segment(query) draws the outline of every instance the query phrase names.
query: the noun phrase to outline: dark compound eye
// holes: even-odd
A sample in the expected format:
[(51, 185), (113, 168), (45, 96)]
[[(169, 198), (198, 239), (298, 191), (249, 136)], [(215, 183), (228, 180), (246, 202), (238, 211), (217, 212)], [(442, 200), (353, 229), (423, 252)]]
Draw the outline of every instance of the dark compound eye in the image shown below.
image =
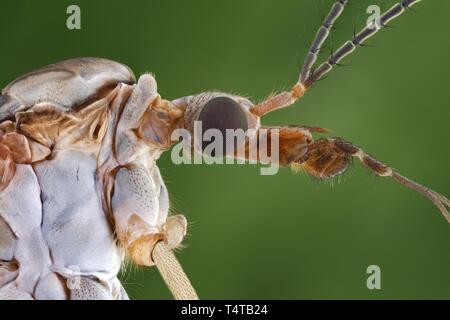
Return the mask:
[[(248, 122), (245, 113), (239, 104), (234, 100), (228, 97), (217, 97), (208, 101), (203, 108), (197, 120), (202, 122), (202, 131), (204, 132), (209, 129), (216, 129), (220, 131), (225, 143), (226, 133), (226, 129), (241, 129), (244, 131), (248, 131)], [(208, 142), (203, 142), (203, 149), (210, 143)]]
[(202, 122), (203, 131), (214, 128), (220, 130), (224, 136), (227, 129), (243, 129), (245, 132), (248, 128), (246, 116), (239, 104), (234, 100), (228, 97), (217, 97), (208, 101), (200, 113), (198, 120)]

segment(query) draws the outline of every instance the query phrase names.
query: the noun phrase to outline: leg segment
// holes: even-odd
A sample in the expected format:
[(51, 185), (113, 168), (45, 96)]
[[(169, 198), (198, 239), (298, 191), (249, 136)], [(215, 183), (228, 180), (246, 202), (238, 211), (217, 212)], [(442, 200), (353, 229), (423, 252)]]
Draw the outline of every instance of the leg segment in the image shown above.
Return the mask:
[[(116, 228), (118, 238), (127, 249), (134, 262), (141, 265), (151, 266), (154, 264), (151, 257), (154, 246), (158, 241), (163, 240), (167, 242), (172, 246), (178, 245), (185, 234), (186, 228), (186, 220), (175, 216), (167, 218), (168, 212), (168, 199), (166, 190), (160, 178), (159, 172), (155, 173), (156, 167), (150, 170), (143, 165), (130, 165), (125, 167), (121, 167), (115, 176), (114, 191), (111, 202)], [(174, 234), (174, 230), (179, 231)]]
[(450, 223), (450, 216), (447, 210), (450, 206), (450, 200), (444, 196), (422, 185), (403, 176), (386, 165), (366, 153), (357, 146), (341, 139), (320, 139), (308, 147), (308, 151), (304, 157), (292, 166), (300, 166), (313, 176), (322, 179), (328, 179), (343, 173), (350, 163), (353, 156), (362, 162), (364, 166), (377, 175), (383, 177), (391, 177), (396, 181), (409, 188), (422, 194), (434, 203), (439, 209), (446, 220)]
[(114, 192), (111, 203), (116, 227), (117, 236), (127, 249), (131, 257), (136, 263), (144, 265), (152, 265), (151, 256), (151, 250), (156, 242), (163, 239), (162, 235), (157, 224), (159, 212), (158, 194), (157, 189), (146, 168), (141, 166), (131, 166), (120, 168), (115, 177)]
[(77, 285), (70, 289), (70, 300), (113, 300), (114, 298), (109, 288), (98, 280), (94, 278), (84, 277), (78, 277), (73, 281)]

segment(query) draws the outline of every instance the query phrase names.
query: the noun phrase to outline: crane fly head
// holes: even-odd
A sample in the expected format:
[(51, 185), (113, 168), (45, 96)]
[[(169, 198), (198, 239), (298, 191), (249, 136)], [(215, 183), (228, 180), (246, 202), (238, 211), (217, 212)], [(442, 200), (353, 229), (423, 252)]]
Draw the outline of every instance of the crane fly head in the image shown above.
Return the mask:
[[(204, 137), (210, 134), (223, 136), (222, 143), (226, 143), (230, 134), (246, 133), (251, 129), (258, 130), (260, 123), (259, 118), (249, 111), (253, 107), (253, 103), (246, 98), (229, 94), (218, 92), (207, 92), (192, 96), (186, 97), (173, 101), (173, 104), (184, 109), (184, 121), (183, 126), (195, 137), (200, 134)], [(202, 151), (209, 143), (209, 141), (202, 140)], [(225, 144), (222, 149), (225, 150)]]

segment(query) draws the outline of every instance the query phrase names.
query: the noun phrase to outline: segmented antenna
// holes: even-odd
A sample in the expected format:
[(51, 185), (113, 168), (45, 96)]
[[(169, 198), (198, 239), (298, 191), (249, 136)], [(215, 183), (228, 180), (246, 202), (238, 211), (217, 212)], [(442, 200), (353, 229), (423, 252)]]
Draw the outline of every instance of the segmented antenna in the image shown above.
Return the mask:
[(308, 52), (297, 82), (289, 91), (283, 91), (270, 97), (250, 108), (250, 112), (256, 116), (261, 117), (273, 111), (290, 106), (303, 96), (306, 91), (316, 82), (319, 80), (344, 58), (355, 50), (357, 46), (361, 46), (364, 42), (378, 32), (381, 28), (386, 26), (392, 20), (400, 16), (405, 10), (422, 0), (404, 0), (395, 5), (380, 17), (380, 19), (369, 24), (358, 33), (353, 36), (352, 40), (346, 42), (334, 53), (329, 56), (328, 60), (320, 64), (318, 68), (314, 69), (313, 68), (322, 45), (327, 38), (333, 25), (342, 13), (348, 0), (336, 0), (328, 15), (319, 29), (310, 47)]
[[(343, 59), (354, 51), (366, 41), (374, 35), (391, 21), (405, 12), (405, 11), (422, 0), (404, 0), (392, 7), (380, 17), (379, 26), (375, 20), (369, 24), (352, 38), (352, 40), (346, 42), (335, 52), (331, 54), (327, 61), (323, 62), (314, 72), (310, 73), (310, 70), (313, 64), (310, 63), (311, 57), (311, 51), (308, 53), (305, 71), (303, 69), (300, 77), (300, 81), (307, 88), (322, 78), (326, 74), (332, 70), (333, 66), (337, 65)], [(336, 5), (340, 6), (343, 10), (343, 1), (337, 1), (330, 13), (329, 17), (332, 17), (333, 11)], [(324, 37), (319, 37), (320, 30), (312, 47), (317, 42), (323, 43), (327, 36), (320, 42), (319, 40)], [(340, 13), (333, 19), (336, 20)], [(306, 77), (308, 73), (310, 77), (304, 78)]]
[(300, 83), (304, 83), (310, 75), (311, 69), (315, 63), (317, 59), (318, 55), (323, 44), (328, 37), (331, 29), (336, 21), (344, 10), (344, 8), (348, 1), (346, 0), (338, 0), (333, 6), (328, 15), (325, 19), (322, 25), (317, 32), (315, 37), (310, 47), (306, 57), (300, 74), (299, 81)]

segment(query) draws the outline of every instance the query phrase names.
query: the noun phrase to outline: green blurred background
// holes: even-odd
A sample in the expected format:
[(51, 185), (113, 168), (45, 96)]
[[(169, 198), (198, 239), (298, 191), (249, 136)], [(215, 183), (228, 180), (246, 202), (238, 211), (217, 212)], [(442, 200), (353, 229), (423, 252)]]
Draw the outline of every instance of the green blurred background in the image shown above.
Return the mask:
[[(311, 299), (450, 298), (450, 229), (440, 213), (430, 202), (419, 195), (389, 180), (374, 177), (356, 162), (341, 182), (326, 183), (315, 181), (304, 174), (296, 175), (286, 168), (274, 176), (260, 176), (257, 166), (174, 166), (167, 152), (158, 163), (171, 193), (173, 211), (186, 214), (191, 224), (185, 248), (177, 255), (202, 299)], [(218, 89), (262, 99), (275, 89), (286, 88), (296, 81), (299, 67), (309, 43), (333, 0), (276, 0), (105, 1), (47, 1), (3, 1), (0, 13), (1, 60), (0, 85), (4, 86), (18, 75), (44, 65), (71, 57), (97, 56), (115, 59), (129, 65), (137, 75), (150, 71), (156, 74), (161, 95), (170, 99), (211, 89)], [(315, 125), (333, 129), (332, 134), (353, 141), (408, 176), (450, 196), (449, 104), (450, 44), (450, 0), (425, 0), (392, 24), (398, 28), (386, 29), (369, 41), (375, 48), (362, 48), (344, 62), (352, 66), (336, 69), (293, 107), (271, 114), (264, 119), (265, 124), (295, 124)], [(132, 268), (121, 276), (132, 299), (172, 299), (156, 269)], [(394, 0), (355, 0), (346, 10), (326, 47), (335, 48), (352, 35), (354, 28), (363, 26), (368, 16), (365, 9), (371, 4), (380, 4), (384, 11), (394, 4)], [(69, 4), (79, 4), (82, 14), (82, 30), (70, 32), (66, 27), (66, 9)], [(380, 265), (382, 274), (382, 289), (370, 291), (366, 286), (366, 268), (373, 264)]]

